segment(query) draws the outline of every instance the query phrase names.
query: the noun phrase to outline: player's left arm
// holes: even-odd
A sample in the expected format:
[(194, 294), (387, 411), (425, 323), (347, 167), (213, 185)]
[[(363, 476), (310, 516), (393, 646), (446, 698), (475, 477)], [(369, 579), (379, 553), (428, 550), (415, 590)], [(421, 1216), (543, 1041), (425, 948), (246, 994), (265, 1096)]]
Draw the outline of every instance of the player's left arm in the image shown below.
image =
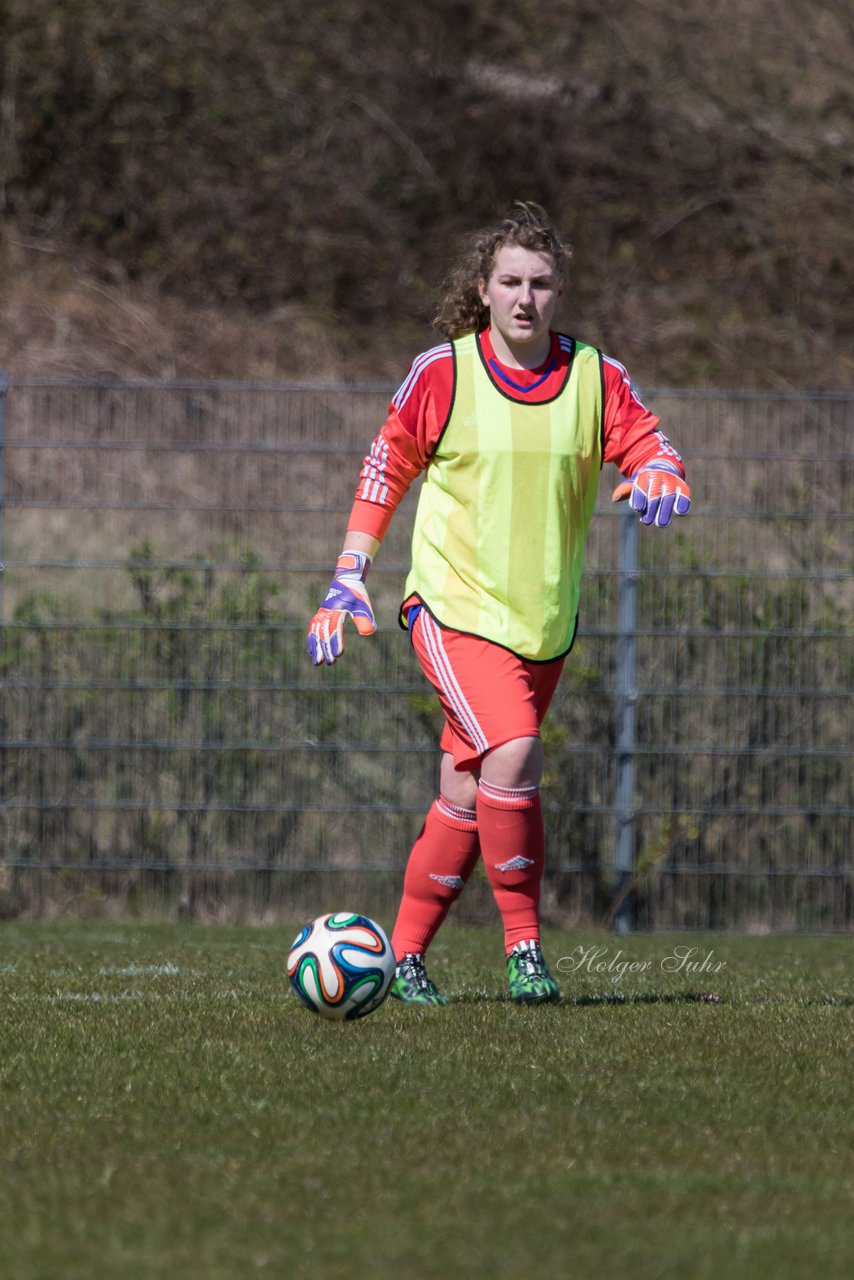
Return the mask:
[(642, 523), (662, 527), (669, 525), (673, 517), (687, 515), (691, 504), (690, 488), (686, 480), (683, 461), (662, 430), (658, 418), (643, 404), (624, 367), (605, 356), (605, 461), (614, 462), (627, 479), (613, 490), (612, 501), (628, 500), (631, 509), (638, 513)]

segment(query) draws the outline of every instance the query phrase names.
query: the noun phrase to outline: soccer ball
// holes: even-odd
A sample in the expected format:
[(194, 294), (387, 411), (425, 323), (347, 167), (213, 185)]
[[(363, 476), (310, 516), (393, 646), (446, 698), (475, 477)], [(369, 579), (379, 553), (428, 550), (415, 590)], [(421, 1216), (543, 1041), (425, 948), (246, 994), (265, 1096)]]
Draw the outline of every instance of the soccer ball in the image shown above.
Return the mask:
[(294, 941), (289, 953), (287, 970), (292, 988), (307, 1007), (324, 1018), (335, 1020), (353, 1020), (373, 1012), (385, 999), (395, 974), (395, 960), (388, 937), (381, 927), (366, 916), (345, 912), (339, 912), (322, 916), (307, 924)]

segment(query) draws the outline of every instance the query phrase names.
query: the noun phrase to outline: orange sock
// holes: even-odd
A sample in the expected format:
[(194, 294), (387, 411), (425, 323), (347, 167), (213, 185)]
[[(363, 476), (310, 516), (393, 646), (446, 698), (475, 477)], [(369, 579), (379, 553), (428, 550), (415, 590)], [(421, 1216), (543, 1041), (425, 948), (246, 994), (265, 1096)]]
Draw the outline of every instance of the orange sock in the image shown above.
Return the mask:
[(539, 911), (540, 893), (545, 857), (545, 841), (539, 788), (502, 788), (480, 780), (477, 804), (478, 831), (486, 870), (503, 923), (507, 953), (519, 941), (540, 940)]
[(391, 940), (395, 957), (399, 960), (407, 953), (424, 953), (454, 902), (460, 895), (479, 857), (478, 831), (475, 811), (457, 807), (440, 796), (433, 804), (411, 852), (405, 873), (403, 895)]

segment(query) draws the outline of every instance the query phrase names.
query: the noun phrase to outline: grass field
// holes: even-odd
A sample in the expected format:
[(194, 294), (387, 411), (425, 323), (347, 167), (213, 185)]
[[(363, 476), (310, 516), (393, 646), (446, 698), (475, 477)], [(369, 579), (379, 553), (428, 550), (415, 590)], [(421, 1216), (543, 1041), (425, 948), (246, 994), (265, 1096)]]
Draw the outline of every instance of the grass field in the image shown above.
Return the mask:
[[(262, 1276), (335, 1280), (344, 1276), (604, 1278), (700, 1277), (739, 1280), (850, 1277), (854, 1255), (854, 1106), (852, 941), (839, 937), (545, 935), (546, 949), (566, 994), (560, 1006), (520, 1010), (505, 1000), (499, 931), (448, 927), (433, 946), (432, 973), (455, 1001), (444, 1010), (414, 1010), (389, 1002), (362, 1023), (329, 1025), (312, 1016), (286, 990), (282, 967), (294, 929), (5, 924), (0, 929), (0, 1269), (3, 1280), (197, 1280)], [(692, 973), (676, 948), (696, 948)]]

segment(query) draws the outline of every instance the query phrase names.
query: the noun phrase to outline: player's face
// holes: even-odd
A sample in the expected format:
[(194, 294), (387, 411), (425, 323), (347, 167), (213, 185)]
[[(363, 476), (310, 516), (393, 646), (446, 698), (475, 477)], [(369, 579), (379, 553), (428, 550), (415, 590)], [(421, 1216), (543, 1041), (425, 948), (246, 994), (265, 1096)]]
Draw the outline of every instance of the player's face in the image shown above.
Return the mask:
[(550, 325), (561, 293), (561, 283), (552, 255), (508, 244), (497, 250), (489, 280), (478, 282), (481, 301), (489, 308), (492, 327), (512, 352), (517, 348), (542, 350), (542, 359), (547, 355)]

